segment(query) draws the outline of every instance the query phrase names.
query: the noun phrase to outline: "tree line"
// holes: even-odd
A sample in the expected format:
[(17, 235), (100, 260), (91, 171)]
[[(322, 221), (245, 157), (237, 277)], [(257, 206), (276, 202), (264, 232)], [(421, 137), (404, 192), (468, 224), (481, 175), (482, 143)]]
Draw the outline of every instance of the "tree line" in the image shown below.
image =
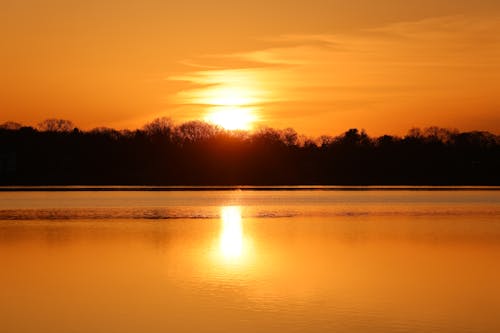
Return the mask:
[(413, 128), (404, 136), (385, 135), (371, 138), (363, 130), (351, 129), (337, 136), (324, 136), (314, 139), (300, 135), (293, 129), (262, 128), (253, 132), (231, 131), (200, 121), (191, 121), (176, 126), (169, 118), (159, 118), (136, 130), (117, 130), (103, 127), (85, 131), (79, 130), (68, 120), (48, 119), (35, 128), (11, 122), (0, 125), (0, 185), (7, 185), (385, 185), (500, 185), (500, 136), (482, 131), (463, 132), (435, 127), (423, 129)]

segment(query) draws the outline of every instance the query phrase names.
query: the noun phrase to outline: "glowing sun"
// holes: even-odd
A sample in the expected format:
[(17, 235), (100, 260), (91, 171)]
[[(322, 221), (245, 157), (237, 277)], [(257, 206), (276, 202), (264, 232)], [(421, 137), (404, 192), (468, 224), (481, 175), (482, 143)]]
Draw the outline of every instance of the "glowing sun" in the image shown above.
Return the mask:
[(221, 106), (219, 107), (213, 107), (206, 116), (205, 119), (207, 121), (220, 126), (227, 130), (250, 130), (252, 126), (256, 119), (256, 117), (252, 111), (252, 108), (248, 107), (234, 106)]
[(220, 126), (228, 130), (250, 130), (253, 124), (257, 119), (255, 108), (251, 106), (257, 101), (251, 89), (247, 89), (231, 87), (215, 87), (204, 92), (204, 102), (210, 106), (204, 120)]
[(262, 89), (261, 84), (265, 80), (252, 70), (211, 70), (195, 72), (186, 76), (174, 77), (175, 80), (191, 82), (201, 87), (180, 91), (177, 95), (178, 103), (182, 104), (199, 106), (203, 108), (203, 119), (207, 122), (217, 125), (227, 130), (251, 130), (257, 122), (263, 121), (260, 116), (264, 104), (273, 100), (270, 95), (270, 91)]

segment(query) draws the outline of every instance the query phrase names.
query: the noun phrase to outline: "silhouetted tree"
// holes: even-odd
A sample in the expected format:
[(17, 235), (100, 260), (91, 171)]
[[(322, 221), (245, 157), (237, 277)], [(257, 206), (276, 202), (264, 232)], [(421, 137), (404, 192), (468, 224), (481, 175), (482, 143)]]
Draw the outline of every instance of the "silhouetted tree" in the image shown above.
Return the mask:
[(262, 128), (254, 132), (230, 131), (199, 121), (193, 121), (175, 126), (169, 118), (158, 118), (135, 131), (99, 127), (86, 132), (77, 130), (70, 121), (50, 119), (45, 121), (37, 129), (10, 122), (0, 125), (0, 156), (4, 164), (9, 166), (9, 172), (0, 173), (0, 184), (36, 185), (79, 184), (229, 185), (317, 184), (360, 185), (378, 184), (421, 185), (500, 185), (500, 136), (480, 131), (462, 132), (435, 127), (411, 130), (403, 137), (385, 135), (371, 139), (363, 130), (351, 129), (337, 136), (323, 136), (317, 139), (308, 138), (289, 128), (282, 130)]
[(11, 130), (18, 130), (23, 127), (20, 123), (9, 121), (6, 122), (0, 125), (0, 129)]
[(294, 129), (290, 128), (286, 128), (286, 129), (282, 131), (282, 139), (284, 143), (288, 146), (296, 146), (298, 142), (298, 138), (299, 138), (298, 134)]
[(155, 119), (151, 122), (146, 124), (143, 128), (147, 135), (152, 136), (156, 136), (169, 137), (173, 134), (174, 128), (174, 124), (172, 120), (169, 118), (163, 117), (161, 118), (157, 118)]
[(215, 125), (200, 121), (189, 121), (177, 127), (176, 131), (178, 136), (181, 141), (194, 142), (203, 140), (215, 135), (223, 130)]
[(75, 127), (71, 121), (62, 119), (47, 119), (42, 122), (38, 124), (38, 128), (40, 131), (53, 132), (68, 132), (72, 131)]

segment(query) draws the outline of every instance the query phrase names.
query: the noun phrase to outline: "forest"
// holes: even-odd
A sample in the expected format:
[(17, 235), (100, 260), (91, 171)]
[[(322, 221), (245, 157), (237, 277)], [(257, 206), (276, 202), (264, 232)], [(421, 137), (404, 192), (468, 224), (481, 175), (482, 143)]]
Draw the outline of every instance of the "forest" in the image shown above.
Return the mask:
[(364, 130), (350, 129), (337, 136), (306, 137), (289, 128), (282, 130), (263, 128), (250, 132), (240, 131), (229, 131), (201, 121), (192, 121), (177, 125), (169, 118), (159, 118), (136, 130), (117, 130), (109, 128), (100, 128), (84, 131), (77, 128), (68, 120), (48, 119), (33, 128), (9, 121), (0, 126), (0, 185), (500, 185), (500, 136), (484, 131), (463, 132), (435, 127), (410, 129), (405, 136), (385, 135), (371, 138)]

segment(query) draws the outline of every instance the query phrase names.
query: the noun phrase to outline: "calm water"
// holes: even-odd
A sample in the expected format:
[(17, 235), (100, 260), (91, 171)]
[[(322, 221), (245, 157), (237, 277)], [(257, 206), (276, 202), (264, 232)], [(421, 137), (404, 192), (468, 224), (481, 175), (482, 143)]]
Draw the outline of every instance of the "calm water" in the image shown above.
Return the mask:
[(414, 191), (408, 190), (332, 191), (247, 191), (0, 192), (0, 332), (104, 332), (400, 332), (500, 332), (500, 191)]

